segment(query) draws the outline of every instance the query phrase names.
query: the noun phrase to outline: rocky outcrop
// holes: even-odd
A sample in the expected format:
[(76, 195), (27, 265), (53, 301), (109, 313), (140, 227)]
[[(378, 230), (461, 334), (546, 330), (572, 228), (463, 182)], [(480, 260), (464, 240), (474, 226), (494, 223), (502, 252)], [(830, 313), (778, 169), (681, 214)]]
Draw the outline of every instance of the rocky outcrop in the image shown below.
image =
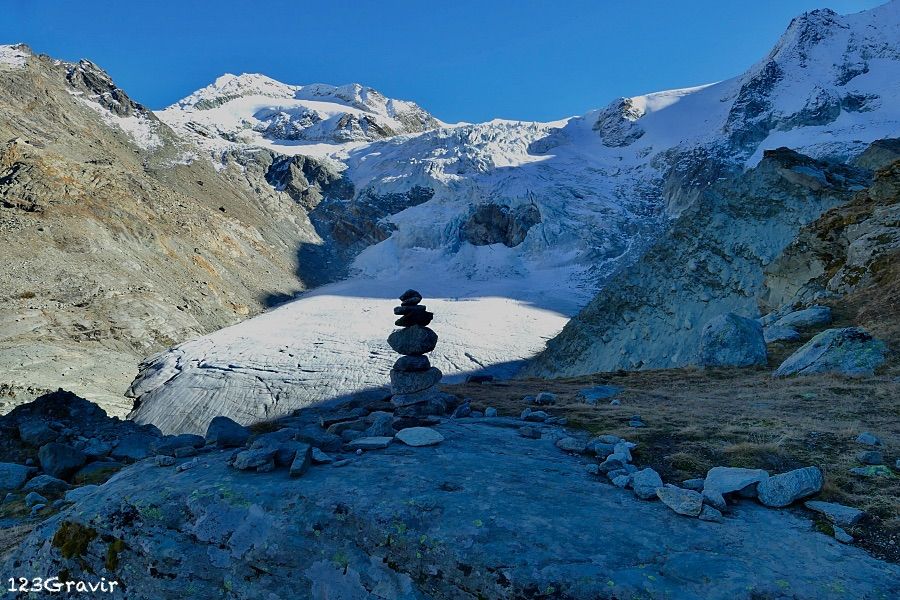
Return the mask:
[(0, 413), (43, 392), (63, 386), (95, 399), (119, 417), (129, 412), (131, 402), (122, 396), (132, 377), (135, 362), (177, 342), (218, 329), (264, 309), (269, 295), (293, 293), (304, 285), (297, 279), (296, 247), (315, 236), (302, 208), (285, 194), (253, 193), (230, 167), (218, 171), (146, 109), (129, 98), (100, 68), (87, 61), (73, 64), (30, 53), (23, 67), (4, 71), (0, 81), (0, 245), (4, 250), (0, 279), (5, 283), (0, 294)]
[(677, 367), (697, 361), (703, 324), (729, 311), (751, 317), (759, 315), (756, 296), (763, 289), (764, 269), (790, 243), (802, 227), (833, 206), (846, 201), (869, 180), (867, 172), (852, 167), (818, 161), (784, 148), (768, 152), (756, 168), (715, 185), (682, 210), (663, 236), (637, 262), (611, 279), (597, 297), (587, 305), (525, 370), (532, 375), (575, 375), (619, 369)]
[(276, 190), (285, 192), (307, 211), (313, 210), (326, 196), (338, 200), (350, 200), (354, 194), (354, 185), (331, 163), (305, 156), (298, 155), (291, 157), (275, 157), (265, 175), (266, 179)]
[(509, 247), (515, 247), (522, 243), (532, 227), (541, 222), (541, 216), (538, 207), (534, 204), (522, 205), (514, 208), (492, 203), (477, 205), (468, 218), (460, 227), (460, 238), (476, 246), (490, 245), (499, 243)]

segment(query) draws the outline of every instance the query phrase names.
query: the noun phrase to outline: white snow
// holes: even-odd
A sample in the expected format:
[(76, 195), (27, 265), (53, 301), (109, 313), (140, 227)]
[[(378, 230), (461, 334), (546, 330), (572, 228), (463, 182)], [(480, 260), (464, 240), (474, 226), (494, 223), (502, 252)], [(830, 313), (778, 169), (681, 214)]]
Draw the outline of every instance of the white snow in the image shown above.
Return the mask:
[(12, 67), (16, 69), (24, 67), (30, 54), (22, 44), (17, 44), (13, 45), (0, 45), (0, 66)]
[(137, 114), (125, 117), (114, 114), (96, 102), (80, 96), (76, 96), (76, 100), (80, 101), (85, 106), (95, 111), (108, 126), (119, 128), (129, 136), (137, 146), (145, 150), (151, 150), (161, 147), (163, 143), (156, 130), (157, 124), (145, 116)]

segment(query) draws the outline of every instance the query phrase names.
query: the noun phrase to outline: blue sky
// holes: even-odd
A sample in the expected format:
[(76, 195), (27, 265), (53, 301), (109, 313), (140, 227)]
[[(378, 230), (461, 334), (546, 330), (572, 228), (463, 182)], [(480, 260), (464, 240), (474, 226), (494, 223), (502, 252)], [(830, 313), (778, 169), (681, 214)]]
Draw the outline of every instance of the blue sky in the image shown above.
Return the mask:
[(105, 68), (132, 97), (153, 108), (160, 108), (206, 85), (224, 72), (260, 72), (290, 84), (363, 82), (393, 97), (414, 100), (445, 121), (481, 121), (496, 117), (532, 120), (549, 120), (586, 112), (618, 97), (717, 81), (740, 73), (770, 49), (794, 15), (826, 6), (845, 14), (881, 5), (882, 0), (629, 0), (496, 0), (437, 2), (405, 0), (270, 0), (258, 3), (241, 0), (117, 1), (3, 0), (0, 6), (0, 43), (27, 42), (37, 51), (68, 60), (88, 58)]

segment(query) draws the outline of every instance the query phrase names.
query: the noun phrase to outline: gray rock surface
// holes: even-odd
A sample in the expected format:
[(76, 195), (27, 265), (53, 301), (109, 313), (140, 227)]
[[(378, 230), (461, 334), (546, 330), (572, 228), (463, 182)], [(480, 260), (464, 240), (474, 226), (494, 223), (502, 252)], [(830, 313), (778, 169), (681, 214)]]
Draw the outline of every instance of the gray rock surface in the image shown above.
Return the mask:
[(46, 474), (41, 474), (28, 481), (23, 488), (24, 491), (33, 491), (45, 496), (58, 496), (69, 490), (71, 486), (66, 482), (62, 480)]
[(764, 327), (763, 331), (764, 339), (767, 344), (769, 343), (791, 341), (798, 341), (801, 337), (798, 331), (790, 327), (772, 325)]
[(355, 450), (377, 450), (387, 448), (392, 442), (393, 438), (389, 437), (362, 437), (355, 439), (348, 444), (348, 448)]
[(846, 526), (851, 526), (855, 525), (861, 521), (866, 514), (858, 509), (836, 503), (821, 501), (808, 501), (803, 504), (809, 509), (822, 514), (830, 521), (835, 524)]
[(67, 479), (79, 469), (86, 461), (86, 457), (83, 453), (68, 445), (54, 442), (41, 446), (38, 455), (42, 470), (48, 474), (61, 479)]
[(145, 459), (153, 454), (153, 450), (159, 440), (159, 437), (138, 433), (125, 436), (119, 440), (118, 444), (114, 447), (110, 453), (111, 457), (117, 460), (128, 461), (136, 461)]
[(612, 398), (624, 390), (620, 386), (600, 385), (579, 390), (576, 396), (576, 399), (590, 405), (596, 405), (599, 401)]
[(767, 355), (762, 326), (754, 319), (749, 319), (730, 312), (716, 317), (704, 325), (701, 333), (699, 350), (698, 363), (703, 366), (732, 366), (743, 367), (766, 364)]
[(861, 432), (857, 437), (855, 441), (858, 443), (868, 446), (881, 446), (881, 440), (875, 435), (870, 432)]
[(397, 352), (406, 355), (420, 355), (428, 353), (435, 349), (437, 343), (438, 337), (434, 331), (427, 327), (415, 326), (405, 328), (396, 330), (388, 336), (388, 342), (392, 349)]
[(714, 467), (708, 472), (704, 482), (703, 493), (705, 500), (719, 510), (724, 510), (726, 506), (724, 495), (739, 492), (755, 485), (769, 477), (765, 470), (730, 467)]
[(785, 507), (796, 501), (819, 492), (822, 488), (824, 481), (823, 474), (818, 467), (811, 466), (764, 478), (757, 486), (757, 497), (762, 504), (772, 507)]
[[(746, 503), (736, 507), (734, 517), (720, 524), (678, 518), (663, 504), (637, 501), (630, 492), (597, 483), (575, 459), (559, 452), (550, 440), (521, 439), (514, 429), (481, 422), (448, 421), (437, 427), (447, 437), (439, 452), (425, 452), (399, 444), (355, 458), (343, 468), (313, 467), (298, 481), (282, 472), (244, 474), (227, 467), (228, 451), (215, 451), (187, 473), (162, 480), (161, 471), (148, 462), (138, 463), (38, 525), (15, 553), (16, 568), (51, 574), (68, 568), (72, 578), (104, 575), (128, 583), (127, 600), (181, 597), (220, 599), (225, 588), (238, 597), (309, 597), (372, 598), (413, 599), (478, 597), (508, 599), (527, 597), (527, 590), (555, 590), (561, 598), (650, 597), (722, 600), (747, 597), (749, 590), (762, 597), (779, 597), (787, 587), (796, 598), (829, 599), (895, 597), (900, 590), (900, 569), (814, 531), (807, 518)], [(98, 532), (79, 558), (66, 559), (48, 542), (66, 521), (85, 524)], [(107, 535), (126, 540), (114, 574), (105, 568), (109, 543), (102, 538)], [(559, 510), (559, 498), (566, 498), (566, 510)]]
[(791, 312), (778, 319), (774, 324), (775, 327), (783, 327), (797, 329), (801, 329), (815, 327), (823, 327), (829, 325), (833, 319), (830, 307), (817, 305), (805, 309)]
[(885, 362), (886, 345), (860, 328), (849, 327), (838, 329), (828, 329), (818, 334), (784, 361), (775, 372), (774, 376), (788, 376), (830, 372), (848, 375), (870, 375)]
[(207, 442), (215, 443), (219, 447), (239, 447), (244, 445), (250, 434), (249, 430), (227, 417), (219, 416), (212, 419), (207, 429), (205, 438)]

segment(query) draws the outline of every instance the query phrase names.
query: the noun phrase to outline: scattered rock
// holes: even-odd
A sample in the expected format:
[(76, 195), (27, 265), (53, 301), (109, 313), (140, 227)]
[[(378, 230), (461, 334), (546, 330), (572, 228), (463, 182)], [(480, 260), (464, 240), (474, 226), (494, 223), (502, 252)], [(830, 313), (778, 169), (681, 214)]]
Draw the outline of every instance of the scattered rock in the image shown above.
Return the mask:
[(836, 503), (820, 501), (808, 501), (804, 503), (807, 508), (823, 515), (832, 523), (842, 526), (852, 526), (858, 524), (864, 517), (866, 513), (855, 508)]
[(628, 423), (628, 426), (634, 428), (639, 428), (647, 426), (642, 419), (640, 415), (632, 415)]
[(888, 467), (883, 465), (874, 465), (870, 466), (860, 467), (850, 469), (851, 473), (858, 476), (870, 478), (894, 478), (896, 477)]
[(398, 431), (394, 437), (403, 443), (410, 446), (417, 447), (435, 445), (445, 440), (443, 435), (433, 429), (425, 427), (413, 427)]
[(563, 451), (580, 454), (585, 452), (587, 444), (585, 442), (573, 437), (564, 437), (556, 441), (556, 446)]
[(624, 489), (632, 484), (632, 477), (629, 475), (618, 475), (611, 480), (611, 481), (614, 486)]
[(585, 469), (589, 474), (594, 475), (599, 475), (600, 473), (599, 467), (600, 466), (595, 463), (592, 463), (585, 465)]
[(38, 504), (46, 505), (49, 502), (46, 498), (35, 492), (29, 492), (25, 497), (24, 501), (26, 507), (31, 508)]
[(241, 470), (258, 469), (261, 467), (267, 467), (270, 463), (274, 468), (274, 459), (277, 449), (274, 447), (265, 447), (244, 450), (237, 453), (232, 462), (232, 466), (236, 469)]
[(524, 426), (518, 429), (519, 434), (523, 437), (531, 439), (541, 439), (542, 435), (540, 430), (533, 426)]
[(244, 446), (250, 436), (250, 430), (242, 426), (226, 416), (218, 416), (213, 418), (208, 427), (205, 438), (207, 442), (214, 443), (219, 447), (223, 448), (232, 447), (240, 447)]
[(714, 522), (723, 522), (723, 517), (722, 512), (715, 508), (711, 506), (704, 504), (699, 515), (699, 519), (703, 521)]
[(299, 430), (295, 437), (298, 440), (308, 443), (325, 451), (335, 452), (340, 451), (343, 443), (340, 437), (329, 433), (314, 425), (309, 425)]
[(863, 432), (856, 438), (856, 442), (862, 444), (869, 446), (880, 446), (881, 442), (879, 438), (873, 434), (869, 432)]
[(469, 401), (465, 401), (456, 408), (451, 415), (451, 417), (456, 419), (469, 417), (471, 414), (471, 407)]
[(374, 419), (369, 427), (364, 432), (366, 437), (389, 437), (394, 435), (393, 418), (393, 414), (389, 413), (379, 413)]
[(660, 500), (678, 514), (694, 517), (698, 517), (701, 513), (703, 505), (702, 495), (695, 491), (680, 488), (670, 484), (656, 489), (656, 495)]
[(556, 395), (550, 392), (539, 392), (535, 397), (535, 404), (540, 405), (555, 405), (557, 399)]
[(608, 456), (599, 466), (600, 471), (608, 473), (615, 470), (624, 469), (628, 462), (627, 457), (615, 453)]
[(579, 390), (576, 396), (576, 400), (591, 405), (596, 405), (601, 400), (609, 399), (623, 391), (623, 388), (616, 386), (599, 385)]
[(853, 542), (854, 538), (842, 528), (840, 526), (834, 525), (833, 527), (835, 539), (840, 543), (849, 544)]
[(165, 454), (160, 454), (156, 456), (156, 462), (157, 466), (164, 467), (168, 467), (173, 466), (177, 463), (175, 457)]
[(183, 472), (187, 470), (192, 469), (199, 465), (199, 461), (198, 458), (193, 458), (191, 461), (185, 462), (181, 464), (176, 467), (176, 472), (178, 473)]
[(799, 341), (801, 337), (798, 331), (790, 327), (774, 326), (765, 327), (763, 331), (764, 339), (766, 343)]
[(491, 407), (487, 407), (484, 412), (484, 416), (489, 418), (496, 417), (497, 417), (498, 413), (496, 408)]
[(349, 449), (354, 450), (374, 450), (387, 448), (394, 439), (391, 437), (364, 437), (351, 441), (348, 445)]
[(313, 447), (311, 451), (311, 459), (314, 464), (328, 464), (334, 462), (334, 459), (329, 455), (324, 452), (319, 448)]
[(32, 419), (20, 422), (18, 426), (18, 431), (20, 439), (28, 445), (38, 448), (45, 444), (55, 441), (60, 434), (51, 428), (45, 421), (38, 419)]
[(838, 329), (828, 329), (818, 334), (784, 361), (774, 373), (776, 377), (830, 372), (848, 375), (872, 375), (875, 369), (884, 363), (886, 348), (884, 343), (874, 338), (861, 328), (849, 327)]
[(67, 482), (49, 475), (43, 474), (35, 477), (26, 483), (22, 490), (36, 492), (44, 496), (51, 497), (60, 496), (72, 487)]
[(884, 461), (883, 454), (879, 451), (870, 450), (868, 451), (862, 451), (856, 454), (856, 457), (859, 462), (865, 465), (882, 465)]
[(31, 508), (30, 516), (33, 517), (46, 508), (47, 505), (43, 503), (38, 503)]
[(289, 477), (299, 477), (306, 473), (313, 461), (312, 456), (312, 447), (307, 444), (300, 444), (297, 448), (294, 456), (289, 468)]
[(528, 409), (525, 410), (529, 413), (523, 413), (522, 419), (526, 421), (535, 422), (542, 422), (546, 421), (549, 416), (547, 412), (541, 411), (531, 411)]
[(774, 323), (774, 327), (797, 328), (823, 327), (829, 325), (832, 321), (832, 313), (830, 307), (817, 305), (802, 310), (791, 312), (783, 316)]
[(767, 351), (762, 327), (758, 321), (742, 317), (733, 313), (727, 313), (714, 318), (705, 325), (701, 333), (698, 363), (703, 366), (729, 366), (744, 367), (756, 365), (765, 365), (767, 361)]
[(42, 470), (50, 475), (62, 479), (67, 479), (85, 463), (87, 457), (80, 451), (68, 445), (54, 442), (41, 446), (38, 455)]
[(202, 448), (205, 444), (205, 440), (202, 436), (191, 434), (181, 434), (173, 436), (167, 436), (155, 442), (152, 449), (158, 454), (163, 454), (171, 456), (175, 456), (175, 452), (182, 448)]
[(762, 504), (771, 507), (785, 507), (796, 501), (819, 492), (823, 486), (824, 478), (820, 468), (811, 466), (772, 476), (762, 479), (757, 486), (757, 497)]
[(758, 483), (769, 477), (765, 470), (730, 467), (714, 467), (707, 474), (704, 484), (703, 493), (709, 504), (721, 510), (725, 510), (726, 504), (724, 498), (726, 494), (747, 490), (746, 494), (752, 492), (746, 488), (755, 488)]
[(639, 498), (647, 500), (657, 497), (656, 493), (659, 488), (663, 487), (662, 479), (656, 471), (650, 468), (646, 468), (633, 474), (632, 479), (632, 486), (635, 493)]
[(6, 491), (19, 489), (26, 481), (32, 469), (28, 467), (14, 463), (0, 463), (0, 490)]

